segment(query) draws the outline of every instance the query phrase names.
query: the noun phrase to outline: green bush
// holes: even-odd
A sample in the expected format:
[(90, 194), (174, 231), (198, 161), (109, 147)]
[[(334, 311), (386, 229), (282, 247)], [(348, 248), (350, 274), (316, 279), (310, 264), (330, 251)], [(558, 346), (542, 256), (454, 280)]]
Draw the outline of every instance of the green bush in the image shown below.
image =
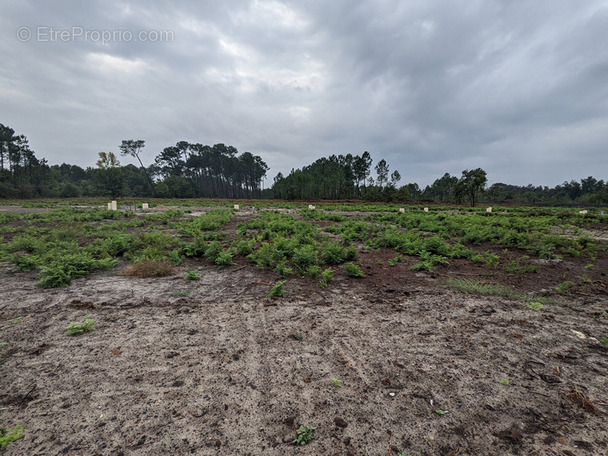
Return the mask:
[(347, 263), (343, 265), (343, 268), (349, 277), (358, 278), (364, 277), (364, 275), (362, 271), (358, 266), (351, 262), (352, 263)]
[(223, 250), (223, 251), (219, 253), (215, 259), (215, 263), (221, 267), (226, 267), (236, 264), (232, 261), (235, 252), (232, 250)]
[(207, 247), (204, 254), (206, 258), (210, 261), (215, 262), (217, 259), (224, 251), (222, 244), (217, 241), (212, 241)]
[(240, 240), (237, 246), (237, 250), (240, 255), (246, 256), (252, 253), (254, 249), (255, 245), (255, 240)]
[(322, 257), (324, 263), (331, 265), (335, 265), (343, 263), (346, 259), (348, 254), (346, 249), (340, 244), (335, 242), (327, 242), (323, 244)]
[(54, 288), (70, 286), (72, 279), (79, 278), (95, 270), (109, 269), (117, 265), (117, 260), (111, 258), (96, 260), (86, 253), (70, 254), (58, 258), (53, 262), (47, 266), (41, 266), (40, 279), (38, 284), (44, 288)]
[(312, 265), (308, 268), (307, 272), (310, 277), (314, 280), (315, 280), (320, 277), (321, 273), (320, 267), (317, 265)]
[(295, 250), (291, 260), (300, 273), (304, 273), (309, 270), (310, 267), (318, 265), (318, 250), (312, 245), (303, 245)]
[(265, 242), (260, 248), (248, 256), (248, 258), (255, 262), (257, 266), (262, 268), (269, 269), (274, 269), (278, 263), (285, 260), (284, 254), (276, 249), (270, 244)]

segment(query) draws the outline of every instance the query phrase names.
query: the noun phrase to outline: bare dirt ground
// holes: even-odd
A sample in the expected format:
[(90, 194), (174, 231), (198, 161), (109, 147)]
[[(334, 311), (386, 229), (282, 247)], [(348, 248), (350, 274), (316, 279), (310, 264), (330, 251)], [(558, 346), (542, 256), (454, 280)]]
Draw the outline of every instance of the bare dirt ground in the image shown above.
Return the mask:
[[(260, 270), (241, 257), (236, 266), (221, 270), (203, 260), (191, 260), (169, 277), (144, 280), (120, 275), (126, 265), (77, 280), (67, 289), (44, 290), (36, 285), (36, 275), (0, 265), (0, 341), (11, 345), (0, 349), (0, 419), (5, 427), (25, 424), (25, 437), (7, 446), (6, 455), (398, 455), (608, 455), (608, 349), (599, 341), (607, 335), (606, 258), (599, 258), (590, 272), (591, 285), (562, 296), (549, 291), (582, 266), (570, 260), (543, 265), (540, 274), (510, 275), (455, 261), (433, 273), (413, 273), (409, 262), (386, 267), (394, 251), (380, 250), (362, 254), (365, 278), (356, 280), (337, 273), (327, 290), (308, 279), (290, 278), (285, 285), (287, 296), (273, 299), (266, 296), (277, 274)], [(447, 276), (481, 277), (550, 296), (555, 300), (539, 311), (530, 310), (524, 302), (495, 297), (481, 298), (452, 291), (442, 286)], [(68, 324), (90, 314), (98, 330), (73, 338), (64, 334)], [(304, 447), (292, 445), (299, 425), (315, 426), (314, 439)], [(202, 280), (184, 281), (185, 270), (198, 270)]]

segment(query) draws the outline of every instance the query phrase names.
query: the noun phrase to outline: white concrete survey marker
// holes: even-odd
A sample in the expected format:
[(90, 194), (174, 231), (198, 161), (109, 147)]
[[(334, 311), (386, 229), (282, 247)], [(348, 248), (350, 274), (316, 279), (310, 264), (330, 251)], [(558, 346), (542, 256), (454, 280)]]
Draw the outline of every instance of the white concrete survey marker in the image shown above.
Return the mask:
[(150, 209), (149, 208), (149, 203), (142, 203), (142, 211)]
[(400, 208), (399, 211), (401, 213), (405, 213), (405, 208)]
[(309, 205), (308, 208), (310, 210), (315, 210), (316, 208), (317, 207), (313, 205)]
[(424, 210), (424, 212), (429, 212), (429, 208), (427, 207), (425, 207)]
[(107, 210), (112, 210), (112, 206), (111, 202), (108, 202), (107, 205)]
[(235, 210), (240, 210), (240, 206), (239, 204), (235, 204), (234, 207)]
[(486, 210), (487, 213), (491, 213), (492, 211), (492, 207), (488, 207)]
[(586, 214), (589, 212), (586, 210), (581, 210), (583, 211), (579, 211), (579, 214)]
[(116, 211), (117, 209), (117, 202), (115, 201), (111, 201), (111, 210)]

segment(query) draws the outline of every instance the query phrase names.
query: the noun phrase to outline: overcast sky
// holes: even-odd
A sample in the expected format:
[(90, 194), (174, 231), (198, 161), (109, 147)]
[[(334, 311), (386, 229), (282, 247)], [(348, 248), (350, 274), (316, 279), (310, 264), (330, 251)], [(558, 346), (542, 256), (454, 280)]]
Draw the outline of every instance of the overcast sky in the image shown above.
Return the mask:
[(280, 171), (285, 174), (325, 155), (370, 152), (375, 162), (383, 158), (403, 175), (401, 183), (418, 182), (422, 187), (448, 172), (459, 177), (462, 170), (481, 167), (488, 172), (489, 183), (553, 185), (590, 176), (608, 180), (608, 1), (593, 0), (443, 0), (195, 1), (48, 1), (2, 0), (0, 11), (0, 122), (27, 136), (36, 155), (52, 164), (67, 163), (93, 167), (100, 151), (117, 151), (122, 139), (145, 139), (144, 162), (148, 165), (161, 150), (181, 140), (211, 144), (222, 142), (261, 156), (270, 167), (267, 184)]

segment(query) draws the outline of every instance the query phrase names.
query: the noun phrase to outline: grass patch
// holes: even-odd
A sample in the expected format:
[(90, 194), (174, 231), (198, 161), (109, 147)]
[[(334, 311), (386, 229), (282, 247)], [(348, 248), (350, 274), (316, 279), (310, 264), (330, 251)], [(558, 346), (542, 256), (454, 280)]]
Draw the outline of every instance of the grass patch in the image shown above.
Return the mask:
[(462, 292), (475, 295), (486, 296), (498, 296), (513, 300), (528, 302), (542, 305), (548, 301), (544, 298), (538, 297), (532, 297), (512, 289), (498, 284), (490, 283), (474, 280), (459, 278), (450, 278), (445, 281), (445, 285), (449, 288), (455, 289)]
[(24, 432), (25, 428), (24, 425), (17, 425), (12, 428), (7, 429), (0, 426), (0, 451), (2, 451), (11, 443), (24, 437)]
[(544, 307), (542, 303), (537, 301), (532, 301), (534, 302), (530, 302), (527, 306), (529, 309), (535, 311), (539, 311)]

